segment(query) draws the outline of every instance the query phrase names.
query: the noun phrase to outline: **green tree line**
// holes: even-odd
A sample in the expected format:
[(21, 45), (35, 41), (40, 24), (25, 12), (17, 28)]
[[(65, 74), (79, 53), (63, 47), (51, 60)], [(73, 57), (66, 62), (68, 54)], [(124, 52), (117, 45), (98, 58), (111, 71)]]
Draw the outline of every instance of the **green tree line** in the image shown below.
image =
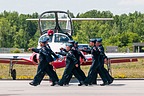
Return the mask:
[[(103, 38), (103, 42), (104, 46), (117, 46), (121, 48), (126, 47), (130, 47), (135, 42), (144, 42), (144, 14), (140, 12), (135, 11), (134, 13), (115, 15), (109, 11), (103, 11), (91, 10), (84, 13), (80, 13), (75, 16), (71, 13), (70, 12), (71, 17), (79, 18), (85, 18), (83, 17), (90, 18), (102, 18), (106, 17), (110, 18), (114, 18), (114, 20), (112, 21), (75, 21), (73, 22), (74, 28), (74, 32), (73, 39), (78, 41), (80, 43), (88, 43), (89, 39), (92, 38), (96, 38), (100, 37)], [(38, 27), (38, 23), (33, 21), (26, 21), (27, 18), (37, 18), (41, 14), (36, 13), (30, 14), (20, 14), (17, 12), (9, 12), (5, 11), (1, 13), (0, 14), (0, 47), (13, 48), (24, 48), (26, 49), (33, 46), (36, 47), (40, 33)]]

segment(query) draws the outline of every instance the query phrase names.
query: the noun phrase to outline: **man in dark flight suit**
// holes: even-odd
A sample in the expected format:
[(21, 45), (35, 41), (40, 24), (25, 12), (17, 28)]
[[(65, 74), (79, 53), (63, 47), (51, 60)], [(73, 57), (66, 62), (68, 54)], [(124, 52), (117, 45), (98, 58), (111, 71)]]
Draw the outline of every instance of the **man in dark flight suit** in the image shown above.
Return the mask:
[[(108, 84), (111, 84), (112, 83), (114, 79), (105, 68), (104, 66), (104, 62), (107, 60), (107, 56), (105, 55), (104, 48), (102, 45), (102, 38), (97, 38), (96, 41), (96, 47), (99, 49), (100, 53), (100, 66), (101, 70), (99, 71), (98, 72), (100, 76), (102, 76), (107, 79)], [(92, 83), (95, 84), (96, 84), (97, 79), (96, 81), (97, 78), (97, 75), (96, 73), (94, 79)], [(107, 83), (103, 83), (103, 84), (100, 85), (102, 86), (107, 85), (105, 84)], [(102, 79), (103, 79), (103, 78), (102, 77)]]
[(52, 80), (52, 85), (50, 86), (53, 86), (57, 84), (59, 79), (58, 78), (56, 73), (53, 69), (53, 66), (49, 63), (53, 62), (53, 59), (51, 55), (52, 55), (56, 58), (58, 58), (58, 56), (49, 48), (47, 46), (48, 37), (41, 37), (43, 38), (39, 38), (41, 39), (39, 40), (41, 48), (40, 49), (34, 48), (30, 48), (28, 49), (34, 52), (39, 53), (39, 63), (37, 71), (37, 74), (35, 76), (33, 81), (28, 84), (35, 86), (39, 85), (41, 81), (44, 76), (45, 72)]
[(76, 68), (74, 67), (78, 67), (78, 61), (74, 55), (72, 49), (73, 45), (72, 47), (72, 44), (68, 43), (66, 45), (66, 52), (67, 50), (66, 57), (66, 65), (62, 78), (59, 82), (59, 85), (62, 86), (63, 86), (71, 74), (75, 74), (73, 75), (78, 79), (80, 83), (83, 83), (82, 77), (78, 74)]
[(90, 43), (89, 44), (91, 47), (91, 49), (87, 50), (82, 50), (82, 51), (92, 54), (92, 64), (89, 70), (88, 75), (84, 82), (86, 86), (87, 85), (90, 84), (90, 86), (93, 80), (93, 76), (96, 72), (100, 64), (99, 63), (100, 53), (97, 47), (95, 47), (96, 40), (94, 39), (90, 39)]
[[(67, 42), (71, 43), (73, 47), (72, 46), (72, 50), (74, 54), (74, 55), (76, 58), (78, 62), (78, 64), (79, 66), (77, 67), (76, 68), (78, 74), (81, 75), (83, 81), (84, 81), (86, 77), (85, 74), (80, 67), (80, 61), (80, 57), (85, 60), (83, 61), (86, 61), (86, 59), (82, 53), (78, 50), (78, 46), (76, 45), (79, 43), (74, 41), (74, 40), (70, 40)], [(73, 74), (69, 75), (69, 76), (65, 83), (67, 84), (65, 85), (69, 84), (69, 83), (71, 79)], [(82, 83), (78, 84), (78, 86), (82, 85), (80, 84)]]
[[(42, 73), (39, 77), (38, 81), (36, 81), (40, 83), (38, 84), (40, 84), (46, 74), (47, 73)], [(48, 42), (47, 40), (46, 46), (48, 49), (52, 49), (51, 48), (48, 43)], [(51, 51), (54, 57), (56, 58), (58, 57), (54, 55), (56, 54), (52, 51)], [(37, 73), (39, 70), (40, 69), (37, 69)], [(51, 81), (51, 78), (48, 79)], [(56, 75), (56, 71), (54, 74)], [(51, 66), (52, 68), (54, 67), (52, 66)], [(50, 64), (51, 64), (51, 63), (50, 62)], [(38, 66), (38, 68), (39, 68), (39, 67)]]
[(85, 63), (86, 59), (85, 56), (79, 51), (78, 46), (78, 42), (76, 41), (74, 45), (75, 48), (78, 54), (77, 58), (79, 63), (78, 62), (79, 66), (79, 67), (77, 67), (78, 74), (79, 73), (82, 77), (84, 81), (86, 77), (85, 74), (80, 67), (80, 58), (82, 58), (84, 61)]
[[(101, 71), (100, 66), (100, 52), (96, 46), (95, 47), (96, 39), (90, 39), (90, 45), (92, 48), (91, 49), (86, 51), (87, 50), (83, 51), (85, 50), (82, 51), (87, 52), (91, 54), (92, 54), (92, 64), (88, 73), (88, 75), (84, 82), (87, 86), (87, 84), (91, 85), (93, 82), (94, 77), (95, 79), (95, 74), (99, 71)], [(101, 77), (104, 83), (101, 85), (106, 84), (107, 84), (107, 79), (103, 76), (105, 75), (101, 75)]]

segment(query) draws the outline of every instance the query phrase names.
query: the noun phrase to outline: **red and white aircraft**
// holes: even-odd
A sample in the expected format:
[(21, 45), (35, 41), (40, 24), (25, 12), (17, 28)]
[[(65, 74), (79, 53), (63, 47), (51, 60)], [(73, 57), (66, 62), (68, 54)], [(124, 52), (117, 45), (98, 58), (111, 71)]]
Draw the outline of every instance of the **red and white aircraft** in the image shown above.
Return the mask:
[[(38, 21), (40, 31), (41, 35), (40, 38), (43, 36), (47, 36), (51, 39), (49, 39), (49, 44), (51, 48), (54, 52), (58, 52), (62, 46), (63, 48), (68, 41), (68, 40), (72, 39), (73, 29), (72, 21), (77, 20), (82, 20), (80, 21), (87, 20), (113, 20), (113, 18), (70, 18), (69, 14), (67, 12), (61, 11), (46, 11), (40, 15), (39, 19), (26, 19), (29, 20), (34, 20)], [(14, 64), (18, 64), (33, 65), (37, 65), (38, 63), (38, 54), (34, 53), (12, 54), (4, 54), (0, 53), (0, 63), (5, 64), (3, 63), (10, 64), (9, 74), (10, 73), (13, 79), (16, 79), (16, 70), (12, 68)], [(108, 64), (109, 66), (108, 68), (110, 69), (110, 64), (113, 63), (131, 62), (133, 62), (137, 61), (137, 58), (141, 58), (144, 57), (144, 53), (106, 53), (107, 56), (109, 60)], [(65, 59), (63, 56), (62, 58), (64, 58), (63, 60), (57, 60), (53, 62), (54, 69), (55, 68), (60, 68), (65, 67)], [(81, 61), (82, 65), (91, 65), (91, 61), (92, 59), (90, 54), (84, 56), (87, 58), (87, 62), (85, 62)], [(38, 48), (40, 48), (39, 43), (38, 44)]]

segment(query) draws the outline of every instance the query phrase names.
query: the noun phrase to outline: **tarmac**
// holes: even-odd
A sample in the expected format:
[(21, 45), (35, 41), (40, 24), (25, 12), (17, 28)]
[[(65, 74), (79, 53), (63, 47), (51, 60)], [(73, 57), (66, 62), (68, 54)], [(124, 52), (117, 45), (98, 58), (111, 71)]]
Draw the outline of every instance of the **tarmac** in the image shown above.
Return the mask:
[(110, 85), (104, 86), (100, 86), (99, 84), (103, 83), (102, 82), (101, 80), (98, 81), (98, 85), (97, 85), (85, 86), (77, 86), (78, 84), (79, 83), (75, 80), (70, 83), (70, 85), (66, 86), (57, 86), (59, 85), (54, 86), (50, 86), (51, 83), (49, 81), (43, 80), (41, 84), (37, 86), (33, 86), (29, 85), (29, 82), (31, 82), (31, 80), (0, 80), (0, 96), (144, 96), (144, 80), (114, 80), (114, 82)]

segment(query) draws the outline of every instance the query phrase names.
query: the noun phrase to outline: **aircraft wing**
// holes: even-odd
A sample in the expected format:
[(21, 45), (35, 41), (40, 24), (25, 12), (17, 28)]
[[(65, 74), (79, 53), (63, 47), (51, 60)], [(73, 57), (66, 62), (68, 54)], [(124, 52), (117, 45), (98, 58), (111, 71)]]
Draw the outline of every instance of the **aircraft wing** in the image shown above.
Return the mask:
[(12, 62), (12, 63), (17, 64), (25, 64), (30, 65), (34, 65), (37, 64), (30, 59), (30, 58), (32, 55), (32, 53), (24, 53), (20, 54), (22, 53), (18, 54), (20, 53), (15, 54), (7, 53), (1, 53), (0, 56), (0, 63), (7, 63), (8, 64)]
[[(106, 53), (106, 55), (108, 58), (109, 59), (116, 59), (129, 58), (144, 58), (144, 53)], [(91, 58), (91, 55), (89, 54), (84, 56), (86, 56), (86, 58)]]
[(16, 78), (16, 69), (13, 69), (13, 65), (16, 64), (31, 65), (36, 65), (38, 64), (31, 60), (33, 59), (29, 58), (34, 55), (32, 53), (28, 54), (30, 53), (15, 54), (5, 53), (0, 53), (0, 63), (3, 64), (9, 64), (9, 74), (11, 74), (11, 76), (13, 79), (14, 81)]
[[(93, 21), (106, 20), (115, 20), (112, 18), (71, 18), (72, 21)], [(42, 18), (42, 19), (39, 20), (43, 21), (55, 21), (55, 19), (49, 18), (51, 19), (46, 18)], [(63, 19), (57, 19), (60, 21), (68, 21), (70, 19), (65, 18), (61, 18)], [(27, 19), (25, 20), (32, 21), (37, 21), (40, 19)]]
[[(108, 56), (109, 63), (108, 61), (109, 64), (113, 63), (117, 63), (132, 62), (137, 62), (138, 61), (137, 58), (144, 58), (144, 53), (106, 53), (107, 58)], [(53, 64), (53, 65), (56, 69), (59, 68), (65, 67), (65, 60), (61, 61), (55, 61)], [(91, 54), (87, 54), (89, 55), (85, 55), (85, 56), (87, 60), (88, 61), (84, 62), (81, 60), (83, 66), (86, 65), (91, 65), (92, 63), (92, 58)]]
[[(131, 62), (137, 62), (138, 60), (136, 59), (140, 58), (144, 58), (144, 53), (106, 53), (106, 55), (108, 58), (108, 62), (109, 64), (114, 63), (118, 63)], [(88, 61), (86, 63), (82, 63), (82, 65), (90, 65), (92, 61), (92, 56), (89, 54), (84, 56), (86, 57)]]
[(93, 21), (106, 20), (115, 20), (112, 18), (71, 18), (72, 21)]
[(118, 59), (123, 58), (144, 58), (144, 53), (106, 53), (107, 57), (110, 59), (117, 59), (120, 58)]
[[(107, 68), (110, 73), (112, 74), (111, 64), (114, 63), (112, 64), (116, 63), (120, 63), (133, 62), (137, 62), (138, 60), (138, 58), (144, 58), (144, 53), (106, 53), (107, 58), (108, 56), (108, 61), (104, 63), (108, 64), (107, 65)], [(92, 63), (92, 56), (90, 55), (85, 55), (86, 59), (87, 57), (87, 62), (82, 62), (82, 65), (91, 65)]]

